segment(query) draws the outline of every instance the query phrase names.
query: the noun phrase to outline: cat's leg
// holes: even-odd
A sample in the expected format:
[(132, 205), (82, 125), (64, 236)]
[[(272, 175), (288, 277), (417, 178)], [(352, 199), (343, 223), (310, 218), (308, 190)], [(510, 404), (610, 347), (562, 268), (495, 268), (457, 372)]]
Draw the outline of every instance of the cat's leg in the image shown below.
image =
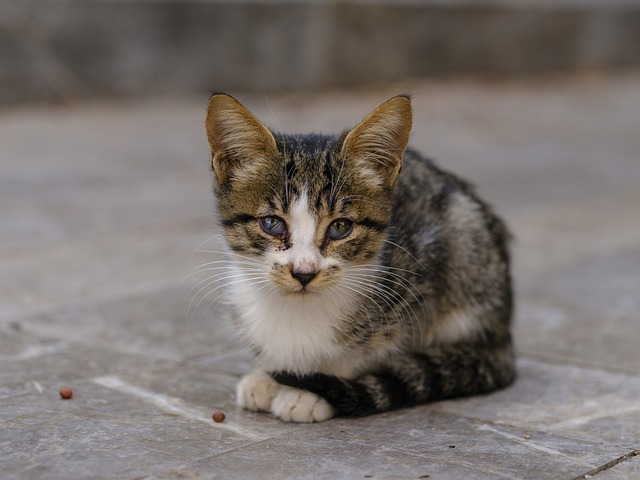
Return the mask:
[(244, 376), (238, 384), (236, 390), (236, 400), (238, 405), (246, 409), (253, 411), (271, 411), (271, 406), (274, 399), (280, 390), (284, 387), (276, 382), (273, 378), (261, 370), (257, 370), (245, 376)]
[(277, 417), (284, 421), (304, 423), (319, 422), (327, 420), (335, 415), (335, 409), (322, 397), (309, 391), (283, 386), (273, 401), (272, 406), (272, 413)]
[(353, 379), (348, 379), (322, 374), (298, 376), (282, 372), (271, 373), (280, 384), (310, 391), (326, 399), (338, 415), (351, 416), (362, 416), (442, 399), (486, 393), (505, 387), (513, 382), (516, 375), (512, 348), (510, 343), (492, 347), (473, 345), (453, 345), (431, 349), (428, 353), (411, 353), (393, 358), (387, 365)]

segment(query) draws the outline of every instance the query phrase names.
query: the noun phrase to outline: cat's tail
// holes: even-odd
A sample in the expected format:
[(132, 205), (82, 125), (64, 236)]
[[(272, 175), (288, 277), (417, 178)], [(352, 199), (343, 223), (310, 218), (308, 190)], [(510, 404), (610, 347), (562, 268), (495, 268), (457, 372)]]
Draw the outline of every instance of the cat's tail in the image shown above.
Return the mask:
[(323, 374), (297, 375), (284, 372), (272, 373), (273, 378), (281, 384), (310, 391), (326, 399), (337, 411), (338, 415), (357, 417), (443, 399), (486, 393), (505, 387), (512, 383), (516, 376), (513, 351), (510, 342), (506, 345), (492, 348), (473, 346), (449, 346), (436, 348), (428, 353), (414, 354), (393, 361), (384, 367), (351, 380)]

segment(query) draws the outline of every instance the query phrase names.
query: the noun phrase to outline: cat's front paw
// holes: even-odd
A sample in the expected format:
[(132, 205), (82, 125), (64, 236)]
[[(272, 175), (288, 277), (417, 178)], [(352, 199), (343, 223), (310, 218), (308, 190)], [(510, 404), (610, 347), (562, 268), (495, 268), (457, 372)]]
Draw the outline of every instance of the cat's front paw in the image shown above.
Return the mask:
[(327, 420), (335, 416), (335, 409), (323, 398), (313, 393), (295, 388), (282, 386), (271, 404), (271, 410), (274, 415), (284, 421), (292, 422), (305, 423), (319, 422)]
[(254, 372), (243, 377), (237, 386), (237, 404), (246, 409), (254, 411), (270, 411), (272, 403), (279, 391), (282, 387), (266, 373), (260, 372)]

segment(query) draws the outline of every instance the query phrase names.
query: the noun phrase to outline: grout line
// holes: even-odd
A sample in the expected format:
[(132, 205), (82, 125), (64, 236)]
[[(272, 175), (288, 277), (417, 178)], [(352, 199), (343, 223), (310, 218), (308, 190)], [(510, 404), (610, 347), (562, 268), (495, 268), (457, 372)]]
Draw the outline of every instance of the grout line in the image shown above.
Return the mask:
[(546, 453), (566, 457), (564, 453), (542, 446), (536, 443), (529, 440), (523, 440), (523, 438), (495, 428), (487, 424), (484, 424), (480, 426), (479, 425), (478, 430), (485, 431), (489, 431), (527, 447)]
[(224, 423), (214, 423), (210, 416), (202, 411), (188, 406), (180, 399), (156, 393), (152, 391), (135, 386), (126, 382), (115, 376), (105, 376), (92, 379), (92, 383), (136, 397), (151, 404), (168, 413), (204, 423), (211, 427), (231, 432), (254, 441), (260, 441), (272, 437), (269, 435), (260, 434), (230, 422)]
[(600, 473), (604, 471), (614, 467), (639, 455), (640, 455), (640, 450), (634, 450), (618, 458), (613, 460), (590, 471), (574, 478), (571, 480), (582, 480), (591, 478)]

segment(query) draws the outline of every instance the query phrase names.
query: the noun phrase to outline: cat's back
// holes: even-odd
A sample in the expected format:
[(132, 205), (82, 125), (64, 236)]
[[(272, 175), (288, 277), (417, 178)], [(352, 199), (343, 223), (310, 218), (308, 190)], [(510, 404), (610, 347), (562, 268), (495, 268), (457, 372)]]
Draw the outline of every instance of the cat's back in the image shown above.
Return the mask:
[(409, 210), (428, 211), (432, 214), (436, 214), (444, 212), (452, 201), (460, 197), (464, 197), (474, 200), (474, 203), (481, 203), (477, 197), (472, 186), (458, 176), (441, 168), (432, 160), (422, 155), (418, 151), (408, 148), (404, 155), (402, 171), (399, 176), (396, 194), (396, 209), (400, 211), (405, 209)]
[[(504, 313), (506, 318), (510, 316), (511, 293), (510, 289), (508, 244), (509, 234), (505, 225), (488, 204), (478, 196), (471, 184), (439, 167), (432, 161), (422, 156), (414, 150), (407, 150), (398, 180), (390, 240), (403, 248), (389, 246), (387, 257), (394, 267), (410, 269), (417, 272), (414, 282), (422, 283), (424, 292), (433, 298), (444, 299), (459, 306), (469, 302), (489, 303), (499, 300), (500, 305), (510, 305)], [(444, 310), (455, 305), (440, 305)], [(489, 298), (494, 294), (499, 298)]]
[(403, 169), (399, 175), (394, 210), (394, 223), (397, 229), (400, 222), (406, 222), (404, 232), (417, 234), (416, 227), (429, 226), (453, 230), (459, 234), (470, 233), (476, 230), (486, 231), (494, 240), (508, 242), (509, 234), (504, 224), (487, 202), (479, 197), (473, 185), (460, 177), (439, 167), (435, 162), (412, 149), (407, 149), (403, 161)]

